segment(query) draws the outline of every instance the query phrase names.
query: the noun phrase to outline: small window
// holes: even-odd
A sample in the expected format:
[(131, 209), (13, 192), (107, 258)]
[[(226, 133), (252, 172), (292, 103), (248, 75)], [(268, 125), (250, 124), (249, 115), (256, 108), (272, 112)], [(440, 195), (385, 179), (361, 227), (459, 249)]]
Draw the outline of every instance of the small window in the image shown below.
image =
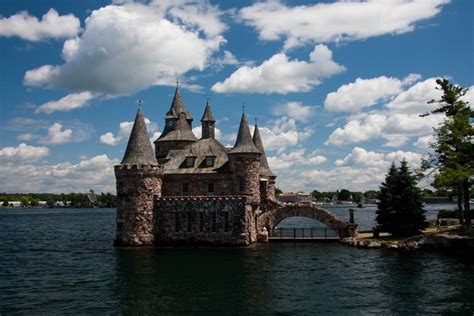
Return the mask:
[(199, 214), (199, 230), (200, 232), (204, 232), (204, 213), (202, 212), (200, 213)]
[(182, 193), (183, 195), (187, 195), (189, 192), (189, 187), (188, 183), (184, 183), (183, 185), (182, 183)]
[(245, 186), (245, 182), (243, 177), (238, 177), (238, 188), (239, 192), (244, 192)]
[(214, 157), (212, 156), (206, 156), (205, 163), (206, 167), (212, 167), (214, 164)]
[(121, 182), (120, 180), (117, 184), (117, 195), (120, 195), (124, 193), (123, 191), (124, 187), (122, 180)]
[(212, 212), (211, 215), (211, 230), (212, 232), (216, 232), (217, 230), (217, 216), (216, 212)]
[(192, 167), (194, 166), (194, 162), (195, 158), (193, 157), (186, 157), (186, 167)]
[(227, 232), (229, 231), (229, 214), (230, 213), (226, 212), (224, 214), (224, 231)]
[(192, 232), (192, 214), (193, 213), (189, 212), (186, 214), (187, 226), (187, 232)]
[(180, 232), (181, 230), (181, 224), (180, 217), (180, 213), (175, 213), (175, 232)]
[(174, 124), (173, 120), (169, 120), (168, 122), (168, 126), (171, 127), (175, 126), (174, 125)]
[(210, 182), (208, 184), (208, 195), (213, 195), (214, 193), (214, 183)]

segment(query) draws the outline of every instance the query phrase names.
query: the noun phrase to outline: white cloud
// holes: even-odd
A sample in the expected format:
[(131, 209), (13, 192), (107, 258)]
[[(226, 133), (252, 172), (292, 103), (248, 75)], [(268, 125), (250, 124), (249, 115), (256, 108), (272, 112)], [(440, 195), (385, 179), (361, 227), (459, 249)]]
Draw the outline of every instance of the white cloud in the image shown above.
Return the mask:
[(27, 11), (20, 12), (7, 18), (0, 18), (0, 36), (12, 37), (15, 36), (30, 41), (39, 41), (50, 38), (68, 38), (73, 37), (80, 31), (80, 20), (72, 14), (70, 14), (59, 16), (57, 11), (51, 8), (47, 13), (43, 15), (41, 21), (36, 17), (29, 15)]
[(71, 94), (67, 95), (59, 100), (55, 101), (50, 101), (43, 104), (36, 109), (36, 113), (45, 113), (50, 114), (57, 111), (69, 111), (86, 106), (90, 100), (94, 98), (93, 94), (87, 91), (79, 93)]
[(414, 146), (420, 149), (430, 149), (430, 147), (431, 143), (435, 141), (435, 136), (433, 135), (426, 135), (428, 136), (423, 136), (418, 138), (416, 142), (414, 142)]
[(41, 139), (39, 143), (48, 144), (61, 144), (72, 141), (71, 140), (72, 134), (73, 134), (72, 129), (64, 129), (63, 131), (63, 127), (62, 124), (56, 122), (48, 128), (48, 132), (47, 136)]
[[(20, 143), (17, 147), (8, 147), (0, 148), (0, 162), (4, 163), (10, 161), (35, 161), (41, 159), (49, 154), (49, 149), (46, 147), (40, 147), (30, 146), (24, 143)], [(4, 185), (7, 184), (3, 182)]]
[(259, 129), (264, 147), (266, 151), (277, 150), (281, 153), (288, 147), (293, 146), (305, 140), (315, 132), (310, 127), (302, 130), (298, 130), (295, 120), (286, 116), (283, 116), (275, 120), (268, 122), (266, 126), (260, 126)]
[(433, 99), (437, 100), (440, 99), (442, 93), (437, 89), (436, 78), (430, 78), (426, 80), (417, 83), (405, 91), (398, 94), (394, 100), (387, 104), (387, 108), (394, 112), (409, 114), (421, 114), (437, 108), (437, 104), (429, 104), (428, 102)]
[[(106, 145), (114, 146), (118, 145), (124, 142), (128, 141), (131, 132), (133, 127), (134, 121), (128, 122), (121, 122), (119, 125), (119, 130), (115, 136), (112, 132), (108, 132), (100, 136), (99, 142)], [(154, 138), (152, 141), (154, 141), (159, 135), (155, 133), (157, 132), (157, 127), (156, 123), (152, 123), (148, 118), (145, 118), (145, 121), (148, 133), (152, 135), (151, 138)], [(158, 135), (155, 139), (155, 134)]]
[(389, 165), (393, 162), (397, 162), (403, 159), (407, 160), (410, 166), (415, 167), (419, 166), (421, 162), (422, 155), (418, 153), (412, 152), (396, 151), (384, 154), (385, 153), (379, 153), (372, 151), (367, 151), (366, 149), (359, 147), (354, 147), (351, 153), (342, 159), (335, 160), (335, 166), (360, 166), (379, 167), (383, 170), (387, 169)]
[(288, 102), (284, 104), (279, 105), (274, 108), (272, 113), (275, 115), (280, 116), (286, 115), (298, 121), (307, 121), (311, 117), (314, 107), (302, 104), (302, 102), (298, 102), (292, 101), (293, 102)]
[(53, 192), (57, 193), (66, 192), (85, 192), (92, 188), (97, 192), (115, 192), (115, 181), (114, 177), (113, 166), (119, 163), (119, 159), (110, 159), (105, 155), (99, 155), (88, 159), (84, 159), (75, 164), (68, 162), (53, 164), (44, 164), (46, 163), (33, 164), (15, 161), (0, 164), (0, 181), (3, 185), (2, 189), (8, 192)]
[(291, 153), (282, 153), (276, 156), (271, 156), (267, 157), (268, 162), (271, 169), (276, 170), (284, 170), (299, 165), (299, 166), (303, 165), (314, 166), (322, 164), (326, 162), (327, 158), (321, 155), (314, 151), (307, 155), (305, 155), (305, 149), (300, 149), (289, 152)]
[(338, 1), (334, 3), (320, 3), (312, 5), (305, 5), (290, 7), (277, 1), (258, 2), (239, 11), (240, 18), (248, 25), (252, 26), (258, 31), (260, 39), (271, 41), (279, 40), (285, 37), (285, 48), (290, 48), (308, 43), (337, 42), (348, 40), (355, 40), (388, 34), (401, 34), (415, 30), (416, 22), (430, 18), (438, 14), (441, 10), (442, 5), (451, 2), (447, 0), (407, 0), (387, 1), (370, 0), (366, 1)]
[[(73, 91), (88, 91), (114, 95), (130, 94), (162, 82), (169, 83), (178, 75), (182, 75), (190, 70), (204, 70), (213, 55), (226, 40), (217, 33), (225, 28), (207, 25), (209, 16), (217, 13), (217, 9), (202, 10), (197, 8), (195, 13), (190, 9), (173, 11), (174, 6), (145, 5), (138, 3), (127, 3), (122, 5), (109, 5), (93, 11), (86, 20), (84, 32), (78, 37), (67, 40), (64, 44), (62, 54), (64, 65), (45, 65), (26, 72), (23, 82), (30, 86), (41, 86), (66, 89)], [(179, 16), (194, 14), (204, 14), (186, 22)], [(200, 8), (205, 8), (206, 4), (194, 4)], [(214, 8), (208, 4), (206, 8)]]
[(310, 54), (309, 61), (289, 60), (288, 56), (284, 53), (280, 53), (276, 54), (258, 66), (242, 66), (222, 82), (218, 82), (211, 87), (213, 91), (219, 93), (275, 93), (286, 94), (292, 92), (306, 92), (311, 90), (315, 86), (320, 84), (322, 79), (330, 77), (341, 72), (345, 71), (345, 67), (341, 66), (332, 60), (332, 52), (326, 45), (317, 45)]
[[(348, 117), (347, 122), (344, 126), (336, 128), (331, 134), (325, 144), (328, 145), (342, 145), (363, 142), (371, 139), (382, 138), (387, 140), (385, 146), (392, 147), (398, 147), (403, 145), (412, 137), (419, 137), (433, 134), (433, 128), (436, 128), (444, 120), (444, 115), (433, 115), (426, 117), (418, 116), (437, 107), (437, 105), (427, 103), (432, 99), (439, 99), (440, 95), (438, 90), (435, 89), (435, 78), (431, 78), (417, 83), (396, 95), (394, 99), (387, 104), (384, 109), (371, 111), (370, 113), (359, 113)], [(416, 77), (410, 78), (404, 82), (413, 82)]]
[(235, 56), (230, 51), (224, 50), (224, 52), (223, 56), (216, 58), (215, 59), (213, 62), (215, 66), (219, 69), (226, 65), (235, 65), (239, 64), (239, 62)]
[[(388, 100), (392, 96), (400, 92), (403, 84), (401, 80), (392, 77), (380, 76), (380, 77), (369, 79), (358, 78), (353, 82), (343, 85), (336, 91), (328, 94), (324, 102), (325, 107), (328, 111), (349, 112), (356, 112), (365, 107), (369, 107), (379, 102)], [(405, 84), (411, 82), (417, 76), (412, 74), (406, 78)]]

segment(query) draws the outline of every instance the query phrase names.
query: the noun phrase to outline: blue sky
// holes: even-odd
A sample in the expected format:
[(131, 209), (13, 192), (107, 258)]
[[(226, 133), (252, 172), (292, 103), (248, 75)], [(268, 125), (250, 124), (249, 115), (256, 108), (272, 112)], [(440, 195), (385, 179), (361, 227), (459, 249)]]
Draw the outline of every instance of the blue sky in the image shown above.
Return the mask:
[[(156, 139), (163, 128), (164, 115), (170, 106), (177, 76), (185, 102), (193, 117), (197, 136), (200, 132), (200, 119), (208, 96), (217, 120), (218, 138), (224, 145), (233, 146), (243, 104), (251, 122), (257, 117), (270, 165), (278, 176), (277, 185), (284, 190), (364, 190), (378, 188), (390, 163), (405, 157), (414, 168), (428, 152), (434, 128), (443, 120), (443, 116), (417, 117), (434, 107), (426, 102), (439, 96), (434, 80), (443, 76), (465, 87), (474, 86), (473, 43), (474, 2), (468, 0), (320, 1), (257, 2), (211, 1), (21, 1), (5, 0), (0, 3), (1, 90), (0, 107), (0, 192), (65, 192), (94, 190), (114, 192), (113, 166), (121, 160), (137, 107), (136, 101), (141, 98), (151, 140)], [(465, 98), (472, 103), (474, 93), (472, 87)]]

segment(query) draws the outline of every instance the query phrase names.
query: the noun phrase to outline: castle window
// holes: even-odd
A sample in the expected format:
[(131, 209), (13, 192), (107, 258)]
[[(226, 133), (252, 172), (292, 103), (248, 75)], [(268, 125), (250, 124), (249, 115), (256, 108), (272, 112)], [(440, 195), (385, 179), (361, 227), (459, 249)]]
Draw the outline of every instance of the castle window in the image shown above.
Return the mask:
[(180, 232), (181, 230), (181, 226), (180, 213), (175, 213), (175, 232)]
[(208, 184), (208, 195), (214, 195), (214, 183), (210, 182)]
[(193, 167), (194, 165), (195, 157), (186, 157), (186, 167)]
[(186, 213), (187, 227), (187, 232), (192, 232), (192, 216), (191, 212), (187, 212), (189, 213)]
[(238, 191), (240, 192), (244, 192), (245, 186), (245, 181), (243, 177), (238, 177)]
[(206, 167), (212, 167), (214, 164), (215, 157), (213, 156), (206, 156), (205, 163)]
[(200, 232), (204, 232), (204, 213), (202, 212), (200, 213), (199, 214), (199, 230)]
[(217, 216), (216, 212), (212, 212), (211, 215), (211, 230), (212, 232), (216, 232), (217, 230)]
[(174, 125), (174, 121), (173, 120), (169, 120), (168, 122), (168, 126), (171, 127), (175, 126)]
[(189, 187), (188, 183), (183, 183), (182, 186), (182, 193), (183, 195), (187, 195), (189, 192)]
[(124, 186), (122, 181), (118, 181), (120, 182), (117, 182), (117, 195), (120, 195), (124, 193), (123, 190), (124, 190)]
[(226, 212), (224, 214), (224, 231), (227, 232), (229, 231), (229, 214), (230, 213)]

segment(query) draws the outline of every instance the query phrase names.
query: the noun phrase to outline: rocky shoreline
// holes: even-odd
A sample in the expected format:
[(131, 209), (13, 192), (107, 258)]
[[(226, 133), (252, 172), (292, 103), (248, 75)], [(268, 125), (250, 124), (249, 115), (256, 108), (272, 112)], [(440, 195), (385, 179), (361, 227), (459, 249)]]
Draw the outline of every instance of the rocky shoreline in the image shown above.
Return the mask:
[(341, 242), (346, 245), (360, 248), (375, 249), (381, 249), (379, 248), (398, 250), (413, 250), (436, 249), (457, 249), (474, 248), (474, 238), (472, 237), (457, 235), (447, 235), (422, 235), (416, 236), (400, 241), (377, 239), (359, 239), (352, 237), (342, 239)]

